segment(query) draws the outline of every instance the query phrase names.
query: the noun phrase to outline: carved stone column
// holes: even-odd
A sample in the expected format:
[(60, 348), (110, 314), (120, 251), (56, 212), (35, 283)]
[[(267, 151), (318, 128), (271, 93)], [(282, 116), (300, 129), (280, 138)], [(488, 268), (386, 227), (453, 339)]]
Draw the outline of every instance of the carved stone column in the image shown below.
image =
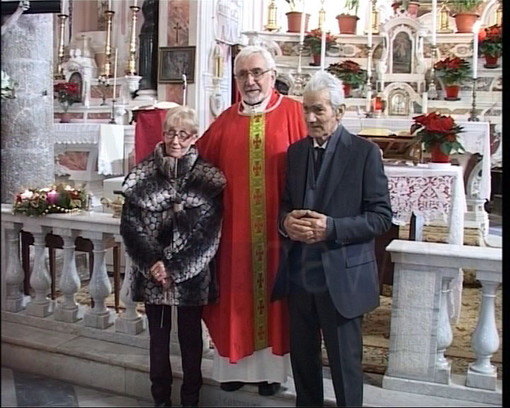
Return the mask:
[(138, 72), (142, 77), (138, 91), (138, 95), (136, 99), (150, 99), (151, 101), (157, 97), (158, 54), (158, 38), (159, 0), (144, 0), (142, 7), (142, 13), (144, 18), (144, 22), (141, 28), (139, 39), (139, 68)]
[(27, 187), (44, 187), (54, 182), (54, 134), (52, 130), (53, 124), (53, 83), (52, 78), (53, 66), (53, 14), (28, 14), (20, 17), (1, 38), (1, 49), (2, 69), (17, 83), (16, 98), (2, 100), (1, 119), (1, 163), (2, 167), (1, 180), (1, 203), (12, 203), (14, 194)]

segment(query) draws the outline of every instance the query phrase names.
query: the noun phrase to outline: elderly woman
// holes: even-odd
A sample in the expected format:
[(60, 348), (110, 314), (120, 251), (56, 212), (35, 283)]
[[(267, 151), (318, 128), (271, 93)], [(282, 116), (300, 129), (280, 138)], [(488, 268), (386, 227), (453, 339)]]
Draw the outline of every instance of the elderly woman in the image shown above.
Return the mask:
[(171, 306), (177, 306), (178, 335), (181, 351), (183, 378), (180, 397), (182, 406), (197, 406), (202, 382), (201, 365), (203, 348), (201, 319), (203, 305), (216, 300), (217, 290), (211, 262), (217, 250), (220, 237), (222, 192), (225, 186), (225, 178), (219, 170), (206, 162), (198, 154), (194, 143), (199, 139), (196, 112), (188, 107), (179, 106), (169, 110), (164, 121), (162, 141), (156, 145), (154, 152), (133, 168), (123, 182), (124, 203), (120, 228), (126, 250), (132, 261), (132, 292), (134, 301), (144, 301), (149, 328), (150, 342), (150, 369), (151, 391), (156, 406), (171, 406), (171, 394), (172, 376), (169, 351), (171, 324)]

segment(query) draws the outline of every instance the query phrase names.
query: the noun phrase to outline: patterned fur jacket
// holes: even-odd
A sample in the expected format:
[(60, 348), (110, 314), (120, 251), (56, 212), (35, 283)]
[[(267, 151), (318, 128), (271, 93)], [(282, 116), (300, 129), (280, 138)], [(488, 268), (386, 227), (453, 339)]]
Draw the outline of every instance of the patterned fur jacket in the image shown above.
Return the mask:
[[(131, 278), (131, 291), (133, 300), (154, 304), (163, 304), (181, 306), (192, 306), (203, 305), (215, 300), (218, 295), (217, 285), (212, 261), (217, 251), (219, 243), (222, 217), (222, 200), (221, 195), (226, 183), (224, 176), (220, 171), (200, 158), (194, 146), (179, 160), (164, 155), (164, 145), (159, 143), (153, 153), (133, 168), (124, 180), (122, 188), (125, 199), (121, 218), (120, 231), (128, 254), (132, 261)], [(152, 279), (149, 273), (150, 268), (157, 260), (162, 260), (171, 275), (172, 285), (166, 290)], [(177, 175), (175, 166), (177, 160)]]

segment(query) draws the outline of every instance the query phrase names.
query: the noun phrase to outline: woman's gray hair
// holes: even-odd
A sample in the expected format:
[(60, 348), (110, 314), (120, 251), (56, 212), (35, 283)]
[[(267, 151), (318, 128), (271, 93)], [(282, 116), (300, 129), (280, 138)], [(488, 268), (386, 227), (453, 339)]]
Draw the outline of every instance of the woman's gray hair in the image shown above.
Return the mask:
[(329, 92), (331, 107), (336, 110), (341, 107), (344, 103), (345, 96), (343, 88), (342, 81), (333, 75), (325, 71), (318, 71), (311, 78), (306, 85), (304, 89), (304, 93), (311, 92), (326, 90)]
[(166, 114), (163, 124), (163, 130), (168, 130), (169, 128), (178, 127), (176, 126), (186, 127), (193, 131), (193, 133), (197, 133), (199, 128), (198, 123), (198, 117), (195, 110), (187, 106), (180, 106), (180, 105), (169, 109)]
[(255, 45), (251, 45), (245, 47), (239, 52), (235, 58), (234, 63), (234, 73), (236, 72), (236, 68), (239, 60), (246, 58), (254, 54), (260, 54), (265, 61), (266, 65), (266, 69), (276, 70), (276, 63), (274, 58), (270, 52), (266, 48), (259, 46)]

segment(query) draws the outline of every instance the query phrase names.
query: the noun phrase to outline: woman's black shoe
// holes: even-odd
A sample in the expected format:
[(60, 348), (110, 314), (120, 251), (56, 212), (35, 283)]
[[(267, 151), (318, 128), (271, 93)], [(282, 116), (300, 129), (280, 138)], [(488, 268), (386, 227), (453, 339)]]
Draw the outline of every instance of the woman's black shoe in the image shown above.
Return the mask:
[(266, 396), (271, 396), (275, 394), (280, 388), (280, 383), (276, 383), (260, 382), (258, 385), (258, 389), (259, 395)]
[(236, 391), (237, 390), (244, 386), (245, 383), (244, 382), (236, 381), (233, 381), (229, 382), (224, 382), (220, 383), (220, 388), (225, 391), (230, 392)]

